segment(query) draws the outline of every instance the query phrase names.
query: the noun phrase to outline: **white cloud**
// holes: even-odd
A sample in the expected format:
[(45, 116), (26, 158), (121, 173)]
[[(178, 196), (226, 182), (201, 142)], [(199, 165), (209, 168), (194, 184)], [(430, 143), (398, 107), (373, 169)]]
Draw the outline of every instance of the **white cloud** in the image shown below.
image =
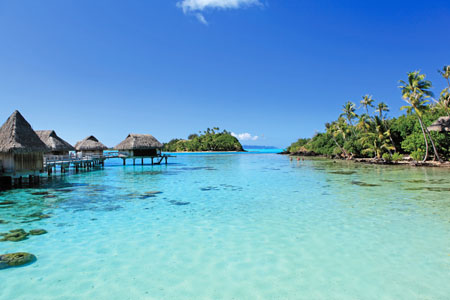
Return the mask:
[(259, 139), (259, 137), (257, 136), (253, 136), (249, 133), (243, 133), (237, 134), (232, 132), (231, 135), (237, 138), (242, 141), (255, 141)]
[(208, 23), (204, 16), (202, 12), (209, 9), (236, 9), (243, 8), (251, 6), (258, 6), (262, 5), (261, 0), (180, 0), (176, 5), (181, 8), (185, 14), (191, 13), (195, 14), (196, 18), (203, 24), (207, 25)]
[(195, 15), (199, 22), (200, 22), (205, 25), (208, 25), (208, 23), (204, 16), (200, 13), (196, 13)]

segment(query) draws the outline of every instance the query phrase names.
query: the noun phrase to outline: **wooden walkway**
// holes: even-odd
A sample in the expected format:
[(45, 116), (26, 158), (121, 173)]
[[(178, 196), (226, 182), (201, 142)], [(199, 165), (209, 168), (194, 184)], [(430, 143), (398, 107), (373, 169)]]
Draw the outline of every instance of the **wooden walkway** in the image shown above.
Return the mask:
[(93, 168), (99, 167), (103, 167), (105, 160), (119, 158), (123, 160), (123, 165), (126, 165), (126, 159), (133, 159), (133, 165), (135, 165), (136, 159), (141, 160), (142, 166), (144, 163), (144, 159), (151, 159), (151, 165), (160, 165), (163, 161), (166, 165), (169, 157), (176, 157), (174, 156), (164, 154), (155, 156), (141, 157), (131, 157), (126, 153), (116, 152), (109, 152), (102, 155), (90, 155), (79, 157), (75, 155), (61, 156), (44, 156), (44, 172), (47, 172), (50, 176), (59, 166), (61, 173), (65, 173), (70, 167), (74, 167), (77, 172), (81, 169), (89, 170)]

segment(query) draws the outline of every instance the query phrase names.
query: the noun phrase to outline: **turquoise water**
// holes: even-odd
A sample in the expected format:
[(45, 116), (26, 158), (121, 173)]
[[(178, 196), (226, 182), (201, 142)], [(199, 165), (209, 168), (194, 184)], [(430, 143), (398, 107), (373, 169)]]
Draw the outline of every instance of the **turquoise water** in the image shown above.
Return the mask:
[[(0, 233), (17, 228), (31, 229), (44, 227), (49, 233), (19, 242), (0, 242), (0, 253), (27, 251), (37, 255), (37, 262), (24, 267), (0, 270), (0, 299), (450, 299), (450, 195), (449, 170), (440, 169), (373, 166), (323, 160), (290, 161), (288, 157), (272, 154), (227, 154), (179, 155), (167, 166), (121, 166), (121, 161), (110, 161), (103, 170), (52, 178), (45, 188), (7, 191), (0, 194), (0, 201), (10, 200), (16, 204), (0, 207), (0, 219), (10, 223), (0, 224)], [(38, 218), (45, 213), (51, 218)]]

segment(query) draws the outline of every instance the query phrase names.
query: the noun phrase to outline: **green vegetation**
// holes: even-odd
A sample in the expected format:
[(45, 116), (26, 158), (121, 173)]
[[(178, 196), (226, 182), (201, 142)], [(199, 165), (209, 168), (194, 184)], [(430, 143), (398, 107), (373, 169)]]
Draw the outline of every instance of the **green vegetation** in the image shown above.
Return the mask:
[(190, 134), (187, 140), (179, 139), (174, 139), (164, 145), (163, 151), (172, 152), (182, 152), (186, 151), (190, 152), (199, 151), (244, 151), (242, 146), (238, 139), (231, 135), (232, 134), (224, 129), (221, 133), (219, 128), (216, 127), (212, 129), (209, 128), (205, 131), (198, 134)]
[(386, 113), (390, 111), (388, 107), (383, 101), (375, 105), (375, 100), (369, 95), (363, 96), (358, 109), (355, 103), (348, 101), (343, 107), (342, 112), (338, 119), (325, 125), (326, 132), (317, 134), (311, 139), (302, 138), (290, 145), (286, 150), (292, 154), (320, 155), (350, 159), (355, 157), (372, 158), (388, 162), (402, 160), (405, 154), (415, 160), (424, 162), (430, 158), (441, 161), (450, 159), (450, 133), (433, 132), (427, 131), (428, 127), (441, 116), (450, 116), (450, 66), (446, 66), (439, 72), (447, 82), (448, 86), (440, 94), (439, 100), (433, 99), (432, 83), (426, 80), (426, 76), (418, 71), (408, 73), (406, 81), (400, 80), (400, 87), (402, 98), (407, 104), (401, 108), (407, 113), (397, 118), (387, 118)]

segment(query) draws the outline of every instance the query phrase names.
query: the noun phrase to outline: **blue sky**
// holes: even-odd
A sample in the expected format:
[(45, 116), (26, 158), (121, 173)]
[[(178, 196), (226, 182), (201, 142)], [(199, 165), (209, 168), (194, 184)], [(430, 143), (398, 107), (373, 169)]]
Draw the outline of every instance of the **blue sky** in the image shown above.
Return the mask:
[(72, 144), (92, 133), (109, 146), (117, 145), (128, 133), (150, 133), (165, 143), (175, 137), (184, 138), (190, 133), (216, 126), (239, 134), (246, 133), (259, 138), (242, 143), (285, 147), (299, 137), (309, 137), (324, 128), (323, 124), (336, 118), (343, 103), (349, 100), (358, 102), (364, 94), (372, 94), (375, 99), (389, 103), (392, 117), (400, 114), (399, 107), (403, 105), (397, 85), (399, 79), (404, 79), (408, 71), (420, 69), (433, 81), (437, 94), (445, 83), (436, 70), (450, 63), (450, 1), (383, 1), (221, 0), (79, 0), (75, 1), (47, 0), (0, 0), (0, 122), (4, 121), (15, 109), (19, 109), (35, 129), (53, 129)]

